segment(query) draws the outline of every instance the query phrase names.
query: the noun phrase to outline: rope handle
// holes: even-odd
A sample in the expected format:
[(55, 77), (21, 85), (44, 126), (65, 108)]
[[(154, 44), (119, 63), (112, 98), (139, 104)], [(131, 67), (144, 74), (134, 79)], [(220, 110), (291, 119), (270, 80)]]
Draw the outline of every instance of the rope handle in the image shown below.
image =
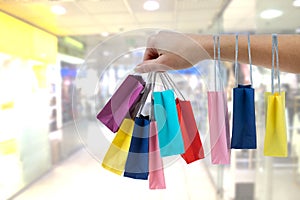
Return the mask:
[[(278, 47), (278, 41), (277, 34), (272, 34), (272, 61), (271, 78), (271, 86), (272, 94), (274, 94), (275, 90), (274, 88), (275, 72), (277, 72), (278, 86), (279, 93), (281, 92), (280, 81), (280, 75), (279, 64)], [(276, 71), (275, 68), (275, 58), (276, 60)]]
[[(235, 81), (236, 79), (235, 84), (237, 88), (238, 85), (238, 81), (239, 83), (238, 77), (239, 73), (238, 60), (238, 34), (236, 34), (235, 41)], [(248, 56), (250, 68), (250, 84), (253, 85), (252, 68), (252, 64), (251, 51), (250, 38), (250, 34), (248, 34), (247, 37), (248, 43), (247, 41), (248, 45)]]

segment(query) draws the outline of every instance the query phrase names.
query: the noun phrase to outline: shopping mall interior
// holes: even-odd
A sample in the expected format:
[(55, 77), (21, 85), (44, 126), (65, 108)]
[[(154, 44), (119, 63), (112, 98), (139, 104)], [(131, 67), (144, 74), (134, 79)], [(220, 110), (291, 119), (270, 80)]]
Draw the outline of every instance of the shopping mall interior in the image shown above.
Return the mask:
[[(211, 163), (210, 135), (208, 113), (208, 93), (213, 88), (212, 81), (218, 81), (226, 93), (229, 119), (231, 125), (233, 100), (232, 91), (235, 86), (234, 63), (222, 61), (216, 79), (215, 62), (211, 59), (200, 62), (190, 69), (169, 72), (177, 87), (191, 103), (205, 154), (204, 158), (188, 164), (178, 155), (162, 158), (166, 189), (149, 189), (149, 180), (138, 180), (114, 174), (102, 167), (101, 163), (113, 140), (115, 135), (95, 117), (128, 75), (134, 73), (135, 66), (142, 61), (148, 38), (162, 29), (183, 33), (208, 34), (300, 34), (300, 0), (154, 0), (150, 1), (142, 0), (0, 0), (0, 122), (0, 199), (33, 200), (84, 199), (116, 199), (131, 200), (135, 199), (214, 200), (298, 200), (300, 195), (300, 74), (280, 72), (280, 83), (275, 85), (285, 92), (284, 120), (286, 125), (287, 157), (264, 156), (264, 144), (266, 128), (266, 107), (264, 93), (271, 90), (271, 70), (260, 66), (252, 66), (252, 86), (255, 90), (255, 101), (257, 149), (230, 149), (230, 164), (215, 164)], [(249, 64), (239, 63), (239, 84), (248, 83), (250, 75)]]

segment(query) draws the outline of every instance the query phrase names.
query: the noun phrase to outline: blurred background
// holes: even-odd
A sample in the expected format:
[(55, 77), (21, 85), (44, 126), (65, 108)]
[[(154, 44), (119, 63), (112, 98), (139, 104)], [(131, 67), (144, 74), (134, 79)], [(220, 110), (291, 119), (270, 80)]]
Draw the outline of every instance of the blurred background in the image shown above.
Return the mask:
[[(286, 91), (286, 113), (288, 148), (289, 153), (287, 158), (275, 158), (263, 156), (264, 129), (264, 91), (270, 91), (270, 70), (255, 65), (253, 71), (255, 94), (258, 146), (257, 150), (232, 150), (230, 165), (218, 166), (211, 164), (208, 150), (205, 159), (186, 165), (180, 158), (164, 169), (167, 189), (152, 191), (148, 189), (148, 182), (132, 180), (112, 174), (102, 168), (100, 162), (112, 138), (111, 134), (95, 119), (95, 115), (113, 93), (123, 79), (141, 61), (147, 38), (160, 29), (202, 34), (219, 34), (236, 33), (267, 34), (271, 33), (286, 34), (300, 34), (300, 0), (155, 0), (151, 1), (141, 0), (0, 0), (0, 7), (0, 199), (18, 199), (22, 200), (43, 199), (121, 199), (184, 199), (265, 200), (300, 199), (300, 78), (299, 74), (281, 73), (281, 88)], [(183, 70), (172, 74), (180, 88), (192, 103), (204, 146), (208, 149), (207, 92), (210, 88), (207, 84), (213, 73), (213, 62), (204, 61), (195, 65), (194, 70)], [(229, 115), (232, 101), (231, 94), (234, 83), (233, 63), (224, 63), (219, 76), (227, 90)], [(249, 65), (240, 64), (240, 83), (249, 81)]]

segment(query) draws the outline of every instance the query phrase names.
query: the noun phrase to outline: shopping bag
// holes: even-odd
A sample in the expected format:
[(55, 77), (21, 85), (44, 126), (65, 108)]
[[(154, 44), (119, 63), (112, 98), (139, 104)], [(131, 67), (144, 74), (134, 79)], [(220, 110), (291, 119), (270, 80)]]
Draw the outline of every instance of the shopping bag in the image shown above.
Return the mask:
[[(271, 82), (271, 86), (272, 92), (265, 92), (266, 114), (266, 129), (264, 145), (264, 156), (284, 157), (288, 157), (287, 142), (287, 132), (286, 128), (285, 107), (285, 92), (281, 91), (280, 86), (280, 76), (278, 54), (278, 44), (277, 35), (273, 34), (272, 37), (272, 61)], [(278, 92), (275, 92), (274, 86), (275, 72), (277, 73), (278, 85)], [(277, 67), (275, 71), (274, 65), (275, 57), (276, 59), (276, 65)]]
[(125, 118), (122, 123), (113, 140), (107, 152), (106, 153), (102, 163), (103, 168), (104, 168), (110, 171), (119, 175), (121, 175), (124, 171), (125, 166), (131, 141), (134, 124), (134, 121), (131, 119)]
[(146, 180), (148, 179), (149, 169), (149, 127), (150, 121), (149, 116), (145, 116), (141, 115), (140, 116), (135, 118), (135, 123), (131, 141), (128, 155), (126, 163), (125, 168), (124, 176), (136, 179), (141, 179)]
[(178, 114), (178, 117), (183, 138), (185, 151), (181, 156), (186, 162), (188, 164), (198, 160), (204, 158), (204, 151), (200, 137), (197, 125), (195, 120), (194, 115), (190, 101), (185, 100), (181, 100), (177, 98), (176, 101), (177, 110)]
[(238, 51), (238, 35), (236, 35), (236, 53), (235, 72), (235, 76), (236, 86), (233, 90), (233, 106), (232, 129), (231, 148), (236, 149), (256, 149), (257, 145), (256, 136), (255, 109), (254, 94), (254, 90), (252, 87), (253, 82), (252, 81), (252, 70), (250, 44), (250, 37), (248, 34), (248, 51), (250, 67), (250, 77), (251, 85), (242, 85), (238, 84), (239, 82), (238, 78), (239, 76), (238, 71), (239, 71), (237, 59)]
[(153, 92), (154, 104), (154, 113), (157, 123), (159, 143), (161, 156), (163, 157), (181, 154), (184, 153), (184, 145), (179, 123), (178, 118), (176, 107), (174, 94), (173, 90), (167, 90), (160, 92)]
[[(214, 36), (214, 58), (215, 62), (214, 67), (215, 91), (207, 91), (208, 105), (209, 129), (210, 134), (210, 138), (211, 158), (212, 164), (230, 164), (230, 141), (229, 124), (229, 120), (227, 102), (227, 97), (225, 91), (220, 90), (224, 88), (217, 84), (217, 71), (220, 66), (220, 47), (219, 36)], [(216, 51), (216, 45), (217, 43), (218, 55), (218, 62), (216, 62), (215, 49)]]
[(257, 145), (256, 144), (256, 131), (255, 116), (254, 93), (254, 89), (249, 85), (238, 85), (238, 87), (233, 89), (233, 116), (231, 148), (238, 149), (256, 149)]
[(211, 158), (212, 164), (230, 164), (230, 141), (229, 126), (229, 122), (226, 93), (223, 91), (209, 91), (207, 95), (208, 95), (208, 106), (209, 124), (210, 136)]
[(151, 120), (150, 124), (149, 141), (149, 188), (152, 189), (164, 189), (166, 188), (164, 172), (163, 163), (160, 153), (159, 143), (158, 138), (158, 134), (156, 121)]
[(130, 113), (133, 109), (141, 97), (141, 93), (144, 88), (145, 83), (142, 77), (138, 75), (128, 75), (109, 100), (102, 109), (97, 115), (97, 119), (98, 119), (108, 128), (113, 132), (116, 132), (119, 128), (120, 125), (125, 117), (130, 118), (135, 114)]
[(283, 157), (288, 157), (287, 142), (286, 124), (285, 113), (285, 92), (275, 93), (274, 94), (266, 92), (265, 94), (267, 101), (266, 105), (267, 109), (266, 118), (266, 133), (264, 143), (264, 155), (266, 156)]

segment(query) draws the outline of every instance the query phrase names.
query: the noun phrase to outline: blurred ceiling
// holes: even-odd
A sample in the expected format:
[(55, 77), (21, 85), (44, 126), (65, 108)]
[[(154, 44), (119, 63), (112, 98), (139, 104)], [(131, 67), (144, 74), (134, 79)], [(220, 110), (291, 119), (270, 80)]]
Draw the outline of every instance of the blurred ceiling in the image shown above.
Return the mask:
[[(228, 32), (243, 31), (264, 33), (265, 32), (293, 32), (300, 27), (300, 8), (292, 5), (293, 0), (188, 0), (157, 0), (161, 7), (155, 11), (147, 11), (143, 9), (143, 4), (146, 0), (0, 0), (0, 10), (53, 34), (59, 36), (70, 36), (93, 35), (99, 37), (104, 33), (113, 34), (125, 31), (144, 28), (170, 29), (182, 32), (203, 33), (212, 32), (213, 28), (222, 26), (222, 28), (214, 31)], [(282, 10), (283, 15), (275, 19), (261, 19), (259, 16), (262, 11), (269, 8)], [(62, 15), (56, 15), (51, 12), (52, 5), (61, 5), (66, 9), (66, 13)]]
[[(178, 30), (192, 32), (197, 32), (210, 26), (218, 14), (229, 0), (159, 0), (160, 8), (156, 11), (147, 11), (143, 9), (144, 0), (28, 0), (18, 1), (6, 0), (0, 2), (0, 10), (19, 18), (56, 35), (75, 35), (98, 34), (105, 32), (112, 33), (117, 33), (121, 31), (126, 31), (139, 28), (158, 28)], [(56, 15), (51, 12), (51, 5), (61, 5), (66, 9), (66, 13), (62, 15)]]

